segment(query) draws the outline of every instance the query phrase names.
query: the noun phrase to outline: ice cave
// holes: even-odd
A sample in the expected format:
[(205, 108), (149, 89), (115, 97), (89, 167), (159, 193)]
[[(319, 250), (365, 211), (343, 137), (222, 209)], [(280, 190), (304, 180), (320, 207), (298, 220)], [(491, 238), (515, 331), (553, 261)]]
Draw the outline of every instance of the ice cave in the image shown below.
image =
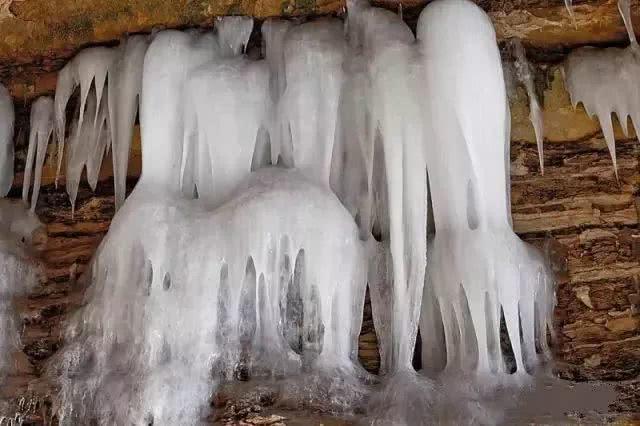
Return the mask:
[[(133, 0), (125, 6), (85, 6), (82, 34), (57, 22), (56, 10), (0, 1), (0, 96), (0, 390), (0, 425), (265, 425), (600, 424), (640, 420), (640, 275), (637, 124), (640, 119), (640, 53), (633, 26), (640, 9), (633, 1), (547, 5), (549, 16), (535, 17), (521, 4), (508, 6), (464, 0), (371, 4), (366, 0), (348, 0), (342, 5), (279, 3), (275, 10), (237, 5), (221, 14), (215, 0), (204, 11), (176, 9), (169, 0)], [(16, 20), (28, 21), (29, 31), (14, 25)], [(52, 41), (38, 28), (49, 25)]]

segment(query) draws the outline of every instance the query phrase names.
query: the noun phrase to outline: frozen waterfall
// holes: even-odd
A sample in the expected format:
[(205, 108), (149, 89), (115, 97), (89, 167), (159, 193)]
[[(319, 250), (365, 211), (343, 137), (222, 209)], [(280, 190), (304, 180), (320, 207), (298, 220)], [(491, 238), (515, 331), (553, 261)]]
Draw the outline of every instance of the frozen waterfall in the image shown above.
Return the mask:
[[(350, 413), (372, 401), (402, 419), (408, 424), (443, 421), (452, 393), (460, 389), (461, 409), (475, 422), (491, 422), (473, 407), (489, 401), (484, 384), (500, 382), (509, 375), (500, 348), (500, 324), (503, 317), (516, 361), (514, 384), (540, 372), (540, 363), (548, 358), (547, 338), (554, 301), (553, 279), (538, 252), (521, 241), (512, 230), (509, 194), (509, 111), (496, 35), (487, 14), (468, 0), (435, 0), (420, 15), (416, 37), (400, 16), (358, 0), (349, 0), (347, 21), (327, 17), (304, 22), (269, 20), (262, 24), (263, 54), (246, 54), (255, 23), (248, 17), (224, 17), (211, 29), (170, 30), (125, 39), (117, 48), (92, 47), (79, 52), (59, 73), (55, 98), (42, 98), (33, 103), (23, 198), (35, 210), (48, 141), (57, 140), (56, 161), (73, 207), (83, 173), (95, 189), (104, 159), (112, 155), (117, 213), (87, 272), (86, 303), (68, 323), (65, 345), (48, 367), (60, 388), (56, 406), (61, 425), (95, 421), (100, 424), (196, 424), (205, 417), (216, 386), (242, 372), (274, 383), (286, 379), (301, 402), (322, 399), (331, 410)], [(358, 365), (358, 340), (367, 285), (370, 292), (381, 357), (382, 378), (373, 378)], [(142, 148), (142, 175), (125, 202), (127, 166), (138, 109)], [(519, 76), (528, 90), (542, 165), (542, 127), (530, 69), (518, 47)], [(0, 124), (0, 142), (10, 147), (13, 118), (0, 93), (0, 117), (12, 117)], [(566, 64), (571, 93), (583, 97), (580, 61)], [(418, 332), (422, 340), (422, 374), (412, 366)], [(632, 115), (632, 104), (607, 107)], [(381, 380), (380, 393), (368, 384)], [(483, 391), (467, 389), (480, 382)]]

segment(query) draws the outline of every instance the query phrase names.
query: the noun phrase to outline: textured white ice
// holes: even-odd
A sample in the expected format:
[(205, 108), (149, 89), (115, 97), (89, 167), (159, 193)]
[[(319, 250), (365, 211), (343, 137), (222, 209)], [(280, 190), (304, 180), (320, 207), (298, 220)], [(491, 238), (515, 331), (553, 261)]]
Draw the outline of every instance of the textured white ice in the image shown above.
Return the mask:
[[(500, 348), (500, 316), (502, 311), (517, 364), (517, 374), (525, 374), (537, 364), (536, 341), (545, 349), (547, 329), (551, 319), (552, 279), (539, 254), (520, 240), (511, 229), (509, 190), (509, 113), (500, 58), (491, 21), (480, 8), (465, 0), (434, 1), (420, 15), (417, 35), (425, 64), (422, 84), (428, 120), (427, 154), (435, 230), (435, 236), (430, 245), (427, 289), (425, 293), (421, 331), (423, 346), (423, 367), (439, 368), (438, 361), (446, 360), (446, 369), (490, 373), (504, 370)], [(444, 345), (438, 324), (444, 329)], [(445, 28), (460, 28), (452, 33)]]
[[(56, 186), (62, 170), (65, 141), (70, 144), (67, 155), (66, 184), (73, 208), (83, 169), (86, 167), (88, 184), (95, 189), (103, 159), (112, 146), (116, 207), (120, 207), (124, 200), (128, 161), (141, 88), (142, 64), (148, 44), (147, 36), (131, 36), (115, 48), (99, 47), (89, 48), (81, 51), (59, 72), (54, 102), (55, 132), (58, 145), (57, 158)], [(67, 104), (79, 86), (80, 101), (75, 113), (71, 131), (67, 139), (66, 113)]]
[(625, 136), (628, 136), (628, 122), (630, 118), (637, 133), (640, 125), (640, 49), (635, 37), (630, 17), (630, 5), (628, 1), (621, 0), (618, 5), (630, 38), (630, 45), (625, 48), (603, 48), (585, 47), (574, 50), (569, 54), (564, 64), (565, 83), (575, 109), (578, 104), (582, 103), (587, 113), (598, 118), (608, 148), (612, 159), (615, 174), (617, 179), (618, 174), (615, 145), (615, 139), (612, 114), (615, 113)]
[(0, 354), (0, 383), (13, 372), (14, 353), (20, 349), (19, 326), (18, 317), (13, 304), (14, 298), (24, 294), (32, 288), (37, 282), (37, 268), (28, 255), (32, 242), (31, 238), (33, 234), (41, 225), (35, 214), (27, 209), (21, 201), (0, 198)]
[(52, 98), (48, 97), (41, 97), (32, 103), (30, 119), (30, 131), (28, 148), (23, 179), (22, 198), (25, 204), (29, 204), (29, 191), (32, 181), (32, 173), (35, 172), (33, 179), (33, 188), (31, 198), (31, 210), (35, 211), (41, 183), (42, 171), (47, 151), (48, 143), (53, 134), (54, 128), (54, 103)]
[(5, 197), (10, 189), (13, 182), (14, 152), (13, 138), (14, 124), (14, 108), (12, 99), (7, 89), (0, 84), (0, 196)]
[[(519, 240), (510, 226), (508, 105), (495, 35), (489, 19), (475, 4), (462, 0), (439, 0), (427, 6), (418, 23), (418, 41), (399, 16), (358, 1), (350, 2), (346, 32), (340, 20), (326, 18), (300, 24), (271, 20), (263, 25), (265, 60), (251, 60), (243, 54), (254, 25), (249, 18), (222, 18), (213, 31), (161, 31), (147, 47), (145, 39), (132, 39), (116, 53), (78, 54), (86, 75), (100, 81), (105, 68), (109, 77), (108, 99), (101, 95), (101, 82), (82, 90), (80, 61), (62, 71), (56, 101), (58, 136), (65, 132), (63, 108), (75, 85), (80, 84), (82, 102), (71, 126), (66, 180), (72, 201), (85, 164), (91, 182), (97, 178), (96, 166), (111, 141), (123, 151), (135, 113), (135, 98), (139, 95), (143, 171), (136, 188), (119, 210), (93, 262), (86, 305), (69, 324), (66, 346), (52, 365), (61, 385), (59, 404), (62, 425), (94, 417), (101, 423), (195, 424), (202, 418), (216, 383), (246, 369), (250, 376), (289, 377), (303, 370), (305, 379), (290, 386), (298, 394), (348, 409), (362, 396), (357, 350), (366, 282), (370, 289), (384, 372), (393, 373), (381, 401), (397, 401), (409, 425), (417, 419), (415, 402), (438, 403), (460, 390), (473, 406), (477, 393), (466, 388), (466, 379), (476, 374), (502, 376), (505, 370), (500, 349), (500, 317), (502, 312), (516, 357), (518, 378), (535, 369), (539, 351), (544, 353), (553, 295), (550, 277), (539, 254)], [(423, 363), (429, 371), (464, 372), (442, 397), (424, 393), (434, 391), (433, 382), (417, 377), (411, 365), (419, 323), (423, 341)], [(435, 232), (427, 253), (428, 195), (432, 201)], [(121, 203), (125, 169), (116, 182)], [(136, 68), (145, 49), (141, 82)], [(124, 155), (113, 166), (121, 169)], [(112, 88), (111, 74), (120, 82)]]
[[(247, 25), (218, 25), (218, 33), (164, 31), (156, 35), (145, 56), (141, 109), (143, 172), (139, 183), (117, 215), (93, 262), (88, 306), (72, 321), (58, 373), (61, 377), (60, 412), (63, 425), (94, 416), (103, 424), (152, 421), (156, 424), (195, 424), (202, 415), (216, 379), (231, 376), (241, 363), (255, 375), (294, 375), (302, 369), (325, 378), (330, 389), (361, 373), (355, 364), (366, 282), (365, 250), (353, 218), (332, 193), (299, 170), (268, 168), (250, 173), (257, 133), (267, 117), (265, 105), (270, 100), (268, 64), (238, 56), (241, 48), (223, 49), (221, 40), (240, 40), (239, 33), (248, 35)], [(87, 112), (93, 112), (95, 99), (88, 95)], [(345, 392), (357, 392), (357, 388), (345, 387)], [(245, 45), (246, 40), (228, 45)]]

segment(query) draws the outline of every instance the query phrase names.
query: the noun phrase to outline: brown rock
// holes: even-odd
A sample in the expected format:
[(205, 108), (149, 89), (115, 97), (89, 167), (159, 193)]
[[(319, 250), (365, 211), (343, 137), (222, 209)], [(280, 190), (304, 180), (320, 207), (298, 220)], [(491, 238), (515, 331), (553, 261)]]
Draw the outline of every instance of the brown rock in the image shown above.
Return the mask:
[(640, 318), (636, 317), (622, 317), (609, 320), (606, 323), (606, 328), (616, 333), (620, 333), (633, 332), (640, 328)]

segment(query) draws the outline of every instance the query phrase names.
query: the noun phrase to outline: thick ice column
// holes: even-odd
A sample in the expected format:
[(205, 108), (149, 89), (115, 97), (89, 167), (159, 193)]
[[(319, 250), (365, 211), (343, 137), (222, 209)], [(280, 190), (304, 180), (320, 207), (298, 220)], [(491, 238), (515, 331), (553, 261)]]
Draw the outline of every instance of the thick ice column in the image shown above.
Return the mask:
[[(353, 44), (362, 46), (362, 52), (368, 64), (368, 70), (371, 86), (368, 98), (371, 117), (369, 152), (373, 152), (376, 134), (381, 138), (384, 149), (384, 169), (386, 173), (390, 235), (390, 245), (393, 268), (393, 291), (384, 293), (393, 297), (385, 303), (392, 306), (392, 319), (389, 370), (410, 369), (417, 330), (426, 263), (427, 181), (423, 117), (415, 79), (421, 64), (416, 60), (415, 41), (411, 31), (398, 16), (388, 11), (370, 8), (365, 3), (350, 3), (349, 34)], [(369, 162), (374, 160), (370, 155)]]
[[(509, 156), (509, 116), (500, 57), (492, 24), (484, 12), (474, 4), (465, 0), (434, 1), (422, 12), (418, 26), (418, 38), (425, 64), (423, 82), (429, 124), (426, 138), (429, 173), (431, 192), (436, 233), (429, 259), (429, 284), (438, 303), (445, 332), (447, 367), (455, 369), (476, 370), (485, 373), (502, 369), (499, 341), (500, 308), (502, 308), (519, 372), (524, 373), (536, 360), (534, 334), (546, 329), (547, 318), (538, 318), (539, 329), (531, 331), (536, 323), (533, 303), (548, 303), (548, 275), (541, 258), (522, 243), (513, 232), (510, 225), (509, 184), (508, 168)], [(423, 343), (435, 345), (440, 341), (428, 324), (424, 325)], [(433, 316), (428, 303), (422, 318)], [(521, 345), (520, 321), (525, 329)], [(430, 359), (423, 359), (428, 366)]]
[[(329, 187), (330, 170), (336, 133), (340, 95), (343, 78), (343, 64), (345, 49), (342, 23), (334, 19), (324, 19), (307, 23), (294, 27), (287, 32), (284, 51), (286, 87), (279, 110), (284, 129), (290, 129), (293, 165), (312, 180)], [(281, 151), (285, 154), (287, 147), (281, 146)], [(285, 135), (282, 140), (288, 140)]]
[(112, 152), (115, 193), (115, 200), (116, 210), (121, 207), (125, 199), (126, 181), (130, 150), (133, 134), (135, 120), (138, 109), (139, 101), (142, 85), (142, 75), (144, 58), (149, 42), (147, 36), (133, 36), (128, 38), (119, 46), (113, 66), (109, 69), (108, 102), (110, 133), (112, 141)]
[(30, 120), (30, 132), (28, 148), (23, 180), (22, 198), (25, 203), (28, 203), (28, 196), (31, 183), (32, 171), (35, 170), (35, 175), (33, 181), (33, 188), (31, 200), (31, 210), (35, 210), (38, 198), (41, 181), (42, 171), (49, 141), (53, 134), (54, 126), (54, 102), (52, 98), (48, 97), (40, 97), (32, 104)]
[(6, 196), (10, 189), (13, 182), (14, 154), (13, 132), (14, 128), (14, 108), (12, 99), (7, 89), (0, 84), (0, 196)]
[(216, 54), (217, 40), (212, 36), (168, 30), (157, 34), (148, 49), (144, 62), (142, 89), (144, 93), (140, 107), (142, 150), (142, 168), (141, 183), (152, 182), (157, 186), (176, 191), (180, 190), (180, 170), (182, 155), (182, 143), (184, 135), (184, 117), (182, 112), (185, 99), (185, 81), (189, 71), (213, 59)]
[[(193, 154), (199, 172), (194, 179), (199, 198), (213, 206), (219, 205), (228, 199), (250, 172), (258, 135), (260, 128), (266, 126), (266, 118), (269, 84), (269, 72), (265, 61), (251, 61), (243, 57), (227, 59), (222, 58), (200, 66), (190, 73), (186, 85), (186, 107), (187, 121), (195, 120), (195, 144), (185, 147), (181, 176), (194, 171), (188, 169), (186, 158)], [(237, 117), (242, 117), (243, 124), (238, 126)]]

